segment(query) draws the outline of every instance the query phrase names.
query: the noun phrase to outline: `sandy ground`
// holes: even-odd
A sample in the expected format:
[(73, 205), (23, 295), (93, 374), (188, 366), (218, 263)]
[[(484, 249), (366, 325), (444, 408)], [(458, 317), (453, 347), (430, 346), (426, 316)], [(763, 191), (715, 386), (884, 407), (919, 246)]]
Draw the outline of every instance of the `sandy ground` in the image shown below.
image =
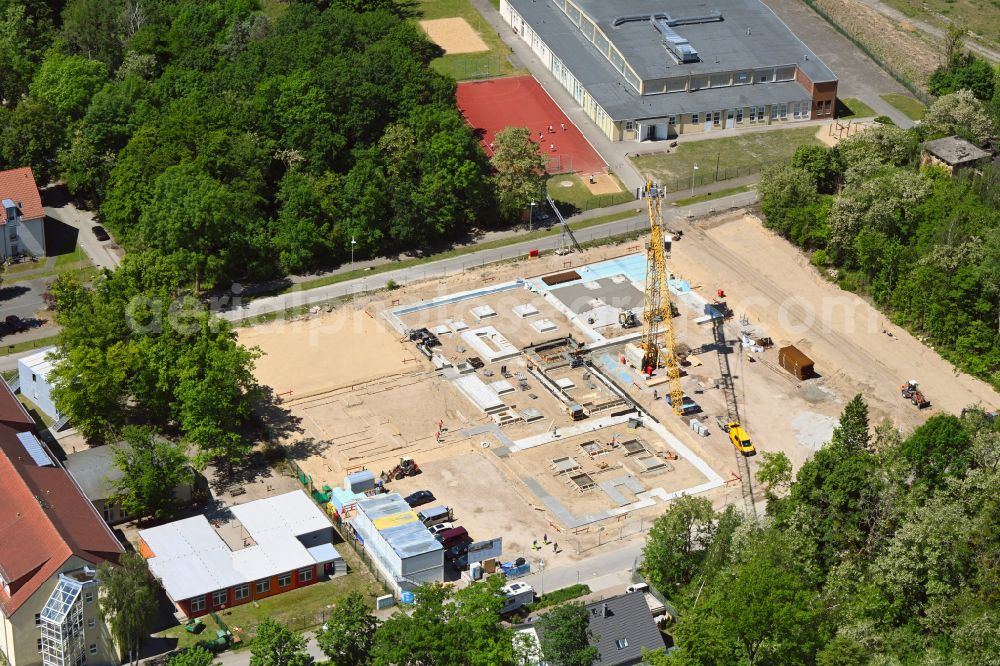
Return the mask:
[(463, 17), (453, 17), (440, 19), (419, 21), (419, 23), (427, 33), (431, 40), (442, 48), (447, 54), (471, 53), (488, 51), (489, 48), (479, 35), (468, 23)]
[[(775, 384), (784, 392), (792, 391), (814, 407), (810, 410), (824, 416), (860, 391), (872, 407), (874, 421), (886, 417), (907, 429), (917, 426), (938, 410), (956, 413), (969, 404), (1000, 405), (1000, 397), (986, 383), (958, 372), (932, 350), (893, 324), (862, 299), (825, 280), (796, 249), (766, 229), (755, 217), (738, 215), (694, 224), (694, 229), (675, 245), (671, 264), (677, 272), (703, 286), (702, 293), (711, 294), (723, 287), (737, 318), (745, 317), (757, 334), (772, 337), (776, 345), (794, 344), (814, 360), (821, 382)], [(815, 445), (818, 435), (783, 401), (754, 399), (753, 413), (754, 421), (787, 424), (774, 433), (786, 432), (805, 449)], [(911, 377), (919, 380), (933, 407), (919, 412), (899, 396), (898, 385)], [(746, 364), (745, 374), (786, 374), (776, 366), (776, 351), (769, 364)], [(815, 406), (827, 404), (822, 411)]]
[(611, 194), (621, 192), (621, 188), (615, 178), (608, 174), (593, 174), (594, 182), (590, 183), (590, 177), (583, 178), (584, 184), (592, 194), (598, 195), (601, 194)]
[(423, 367), (423, 359), (418, 357), (412, 348), (403, 344), (396, 333), (371, 311), (346, 307), (315, 317), (305, 317), (290, 321), (278, 321), (259, 326), (238, 329), (240, 342), (245, 345), (259, 347), (265, 355), (256, 362), (256, 376), (261, 383), (269, 386), (281, 397), (297, 397), (387, 375), (407, 372)]
[[(826, 145), (831, 147), (835, 146), (844, 139), (854, 135), (870, 126), (872, 123), (861, 123), (848, 120), (842, 123), (835, 121), (819, 127), (815, 137)], [(838, 125), (842, 128), (838, 130)]]

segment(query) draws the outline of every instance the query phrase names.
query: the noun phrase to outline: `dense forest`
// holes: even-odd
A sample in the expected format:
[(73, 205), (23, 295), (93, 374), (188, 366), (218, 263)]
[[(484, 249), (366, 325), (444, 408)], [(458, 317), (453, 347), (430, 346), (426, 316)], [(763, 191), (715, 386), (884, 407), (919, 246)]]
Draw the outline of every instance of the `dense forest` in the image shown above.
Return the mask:
[(842, 287), (864, 293), (901, 325), (908, 328), (961, 369), (1000, 387), (1000, 173), (990, 164), (953, 176), (940, 167), (920, 167), (920, 141), (956, 134), (981, 145), (996, 137), (996, 127), (988, 109), (967, 89), (941, 97), (928, 110), (922, 123), (910, 131), (879, 124), (842, 142), (835, 148), (800, 146), (790, 165), (763, 174), (758, 188), (766, 225), (813, 253), (813, 263), (827, 271)]
[(147, 251), (167, 256), (198, 287), (325, 267), (349, 257), (353, 237), (359, 256), (419, 248), (496, 220), (488, 161), (454, 103), (455, 82), (432, 71), (427, 64), (441, 53), (394, 2), (314, 1), (267, 2), (266, 13), (257, 0), (67, 0), (0, 0), (0, 167), (32, 166), (40, 183), (62, 178), (73, 195), (97, 207), (100, 217), (130, 251)]
[(973, 409), (960, 416), (938, 414), (904, 438), (889, 422), (870, 430), (867, 407), (859, 395), (846, 407), (831, 442), (820, 450), (791, 479), (791, 466), (782, 453), (766, 455), (757, 477), (768, 493), (767, 516), (755, 521), (731, 508), (716, 514), (706, 498), (688, 497), (676, 501), (651, 529), (644, 554), (645, 575), (678, 606), (679, 616), (672, 632), (680, 649), (668, 656), (654, 655), (649, 663), (682, 666), (729, 664), (848, 666), (918, 664), (1000, 664), (1000, 520), (997, 508), (1000, 485), (1000, 420)]

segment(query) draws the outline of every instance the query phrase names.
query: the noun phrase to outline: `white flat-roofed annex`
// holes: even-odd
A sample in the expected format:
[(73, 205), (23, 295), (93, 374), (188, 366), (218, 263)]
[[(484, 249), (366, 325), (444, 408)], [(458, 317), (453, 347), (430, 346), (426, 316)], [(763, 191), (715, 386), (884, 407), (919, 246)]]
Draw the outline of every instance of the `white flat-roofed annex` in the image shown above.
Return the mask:
[[(319, 540), (307, 547), (298, 537), (331, 528), (330, 522), (302, 490), (292, 492), (231, 507), (230, 511), (242, 527), (252, 545), (233, 551), (204, 516), (197, 516), (140, 531), (139, 536), (151, 552), (148, 562), (151, 571), (174, 602), (336, 559), (340, 557), (333, 545)], [(317, 547), (329, 544), (329, 549)]]

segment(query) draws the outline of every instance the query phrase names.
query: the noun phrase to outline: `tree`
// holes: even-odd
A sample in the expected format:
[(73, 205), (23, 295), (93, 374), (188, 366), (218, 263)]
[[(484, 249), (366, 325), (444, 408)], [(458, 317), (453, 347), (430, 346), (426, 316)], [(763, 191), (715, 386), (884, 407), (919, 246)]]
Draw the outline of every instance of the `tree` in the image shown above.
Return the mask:
[(30, 86), (30, 95), (36, 101), (42, 104), (64, 123), (82, 116), (92, 96), (108, 80), (108, 69), (101, 63), (81, 56), (67, 55), (52, 48), (46, 55)]
[(40, 56), (32, 18), (24, 5), (12, 3), (4, 7), (0, 4), (0, 89), (3, 93), (1, 103), (10, 108), (15, 107), (28, 90), (30, 82), (37, 68)]
[(353, 592), (336, 604), (320, 632), (315, 636), (320, 648), (329, 659), (332, 666), (366, 666), (372, 662), (372, 652), (378, 621), (370, 612), (363, 596), (357, 592)]
[(127, 426), (122, 433), (123, 444), (114, 447), (115, 463), (124, 475), (113, 483), (116, 496), (126, 514), (161, 519), (170, 517), (176, 507), (175, 491), (178, 486), (191, 481), (191, 473), (185, 453), (181, 446), (167, 441), (157, 439), (152, 429), (147, 427)]
[(857, 641), (845, 636), (836, 636), (823, 647), (816, 655), (816, 666), (862, 666), (869, 662), (869, 654), (867, 649)]
[(899, 456), (909, 467), (916, 483), (932, 487), (940, 487), (948, 476), (962, 477), (972, 461), (971, 440), (960, 420), (956, 416), (945, 414), (937, 414), (929, 419), (906, 438), (898, 450)]
[(439, 584), (423, 585), (415, 591), (416, 605), (410, 614), (398, 612), (385, 621), (376, 632), (373, 654), (373, 666), (421, 666), (428, 664), (447, 666), (514, 666), (518, 657), (515, 653), (513, 631), (500, 625), (500, 611), (504, 603), (504, 596), (499, 589), (505, 584), (502, 576), (494, 576), (481, 583), (475, 583), (457, 592)]
[(196, 293), (208, 275), (214, 282), (220, 275), (231, 249), (230, 237), (241, 225), (238, 200), (232, 196), (225, 186), (193, 163), (185, 162), (167, 169), (156, 179), (152, 193), (152, 200), (139, 219), (138, 232), (146, 246), (158, 249), (176, 258), (178, 265), (191, 272)]
[(266, 618), (258, 625), (256, 634), (251, 642), (250, 653), (250, 666), (307, 666), (312, 660), (304, 650), (306, 645), (305, 639), (297, 633), (293, 632), (286, 626), (270, 618)]
[[(818, 640), (816, 623), (821, 611), (813, 605), (813, 594), (787, 540), (778, 531), (766, 530), (753, 540), (738, 562), (717, 580), (706, 603), (707, 609), (721, 619), (721, 630), (749, 666), (756, 664), (804, 663), (814, 651)], [(684, 634), (679, 631), (678, 642)]]
[(969, 90), (960, 90), (939, 98), (928, 108), (921, 123), (921, 129), (930, 137), (951, 135), (956, 134), (978, 145), (982, 145), (997, 133), (992, 120), (986, 112), (981, 101)]
[(803, 145), (798, 147), (792, 157), (791, 166), (806, 171), (812, 175), (819, 191), (827, 193), (833, 192), (843, 171), (843, 166), (840, 162), (839, 153), (833, 149), (824, 146), (810, 145)]
[(137, 553), (127, 552), (121, 555), (118, 566), (106, 562), (99, 566), (97, 577), (100, 589), (98, 600), (100, 611), (116, 644), (129, 658), (129, 663), (138, 664), (139, 650), (149, 635), (157, 613), (157, 598), (145, 559)]
[(520, 216), (532, 201), (540, 201), (543, 195), (546, 160), (539, 152), (537, 145), (530, 140), (530, 132), (528, 128), (508, 127), (495, 134), (491, 163), (496, 172), (493, 179), (501, 215), (508, 219), (515, 219)]
[(778, 231), (784, 235), (788, 235), (790, 227), (790, 217), (794, 211), (815, 204), (818, 200), (817, 181), (813, 175), (803, 169), (791, 166), (781, 166), (763, 172), (757, 187), (762, 209), (766, 217), (767, 226)]
[(763, 452), (760, 466), (756, 474), (757, 481), (765, 486), (765, 494), (768, 505), (768, 514), (772, 513), (773, 505), (777, 503), (778, 499), (777, 491), (782, 491), (788, 488), (792, 479), (792, 463), (784, 452)]
[(126, 38), (124, 21), (126, 10), (126, 0), (70, 0), (63, 11), (63, 36), (72, 52), (103, 63), (110, 69), (116, 68), (121, 61), (123, 44)]
[(539, 622), (541, 629), (541, 648), (544, 661), (555, 666), (592, 666), (599, 658), (599, 651), (592, 643), (601, 638), (594, 635), (590, 629), (588, 611), (584, 605), (576, 603), (568, 603), (557, 606), (546, 614)]
[(839, 424), (834, 430), (832, 440), (834, 444), (842, 446), (849, 451), (863, 451), (868, 449), (870, 438), (869, 427), (868, 406), (859, 392), (846, 406), (840, 417)]
[(710, 501), (703, 497), (683, 496), (671, 502), (667, 511), (656, 519), (648, 534), (643, 551), (643, 572), (654, 586), (669, 596), (674, 594), (693, 577), (705, 555), (705, 549), (712, 539), (713, 519), (714, 515)]
[[(57, 348), (57, 360), (50, 374), (53, 398), (60, 413), (69, 416), (78, 430), (89, 441), (95, 444), (104, 443), (110, 435), (125, 423), (129, 396), (127, 380), (133, 370), (136, 360), (136, 350), (131, 344), (120, 342), (103, 349), (95, 345), (69, 347), (61, 346)], [(64, 333), (60, 339), (67, 339)]]
[(167, 662), (167, 666), (211, 666), (215, 659), (214, 654), (203, 647), (195, 645), (171, 657)]

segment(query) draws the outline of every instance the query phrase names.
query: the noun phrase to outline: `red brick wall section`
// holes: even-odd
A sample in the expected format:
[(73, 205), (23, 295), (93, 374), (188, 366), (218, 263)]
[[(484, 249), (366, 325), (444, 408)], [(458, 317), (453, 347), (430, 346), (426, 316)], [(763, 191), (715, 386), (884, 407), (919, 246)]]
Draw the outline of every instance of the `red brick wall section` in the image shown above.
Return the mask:
[[(833, 118), (835, 114), (838, 81), (813, 83), (801, 69), (796, 68), (796, 81), (808, 90), (812, 97), (812, 119), (819, 119)], [(827, 114), (826, 108), (830, 108)]]
[[(261, 599), (302, 587), (313, 584), (318, 581), (317, 568), (314, 564), (312, 568), (313, 576), (309, 581), (301, 581), (298, 571), (292, 572), (292, 583), (285, 587), (278, 587), (279, 576), (270, 577), (270, 586), (269, 591), (257, 594), (256, 589), (256, 581), (250, 581), (250, 594), (247, 598), (240, 600), (236, 599), (234, 587), (228, 588), (227, 603), (217, 606), (213, 606), (211, 593), (206, 594), (206, 606), (202, 611), (191, 612), (190, 599), (182, 600), (176, 603), (184, 615), (190, 618), (199, 617), (221, 609), (244, 604), (256, 599)], [(143, 545), (140, 541), (140, 553)]]

